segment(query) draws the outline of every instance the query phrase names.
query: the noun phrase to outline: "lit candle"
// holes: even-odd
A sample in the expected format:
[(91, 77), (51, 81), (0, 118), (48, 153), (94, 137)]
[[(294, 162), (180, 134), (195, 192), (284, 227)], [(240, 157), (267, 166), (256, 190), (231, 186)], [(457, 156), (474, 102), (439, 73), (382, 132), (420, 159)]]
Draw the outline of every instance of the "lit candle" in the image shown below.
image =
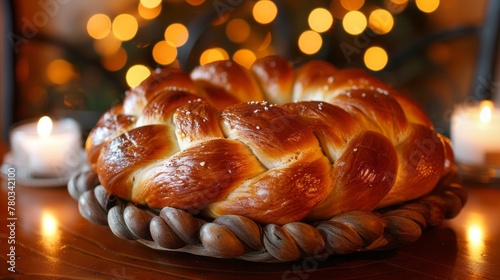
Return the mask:
[(14, 128), (11, 133), (11, 145), (14, 165), (20, 169), (24, 169), (34, 176), (49, 176), (53, 177), (62, 176), (67, 176), (67, 173), (75, 168), (75, 165), (79, 164), (81, 144), (81, 138), (80, 129), (77, 123), (71, 119), (63, 119), (59, 121), (53, 121), (48, 117), (42, 117), (37, 123), (31, 122), (19, 125)]
[(461, 106), (454, 110), (451, 121), (451, 135), (456, 161), (459, 163), (474, 166), (485, 166), (500, 167), (500, 109), (496, 109), (491, 101), (484, 101), (477, 105)]

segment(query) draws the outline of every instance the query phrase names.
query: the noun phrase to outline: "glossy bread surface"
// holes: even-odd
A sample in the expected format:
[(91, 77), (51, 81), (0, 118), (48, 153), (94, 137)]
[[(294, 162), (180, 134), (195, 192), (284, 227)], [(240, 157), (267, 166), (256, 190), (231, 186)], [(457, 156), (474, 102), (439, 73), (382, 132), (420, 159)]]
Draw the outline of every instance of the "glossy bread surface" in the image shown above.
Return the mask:
[(86, 144), (89, 161), (104, 187), (109, 193), (141, 205), (159, 209), (169, 206), (212, 217), (232, 214), (245, 216), (261, 223), (284, 224), (295, 221), (328, 219), (340, 213), (357, 210), (371, 210), (413, 199), (429, 193), (442, 177), (454, 169), (453, 154), (448, 140), (436, 132), (422, 109), (387, 85), (359, 69), (339, 69), (324, 61), (310, 61), (296, 68), (284, 58), (272, 56), (258, 59), (249, 70), (231, 61), (220, 61), (197, 67), (190, 74), (174, 69), (157, 70), (139, 86), (128, 91), (123, 102), (107, 111), (90, 134)]

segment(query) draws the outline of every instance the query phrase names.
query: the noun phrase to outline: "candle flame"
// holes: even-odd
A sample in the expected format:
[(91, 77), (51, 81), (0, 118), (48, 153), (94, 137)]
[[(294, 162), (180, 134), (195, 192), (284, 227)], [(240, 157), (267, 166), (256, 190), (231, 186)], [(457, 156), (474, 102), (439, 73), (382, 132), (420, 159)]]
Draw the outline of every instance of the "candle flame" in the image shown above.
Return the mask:
[(493, 104), (491, 101), (487, 100), (483, 101), (482, 101), (480, 105), (480, 119), (483, 123), (487, 123), (491, 121), (492, 115)]
[(47, 116), (43, 116), (38, 122), (37, 127), (37, 131), (39, 136), (43, 137), (47, 137), (51, 133), (53, 126), (52, 120)]

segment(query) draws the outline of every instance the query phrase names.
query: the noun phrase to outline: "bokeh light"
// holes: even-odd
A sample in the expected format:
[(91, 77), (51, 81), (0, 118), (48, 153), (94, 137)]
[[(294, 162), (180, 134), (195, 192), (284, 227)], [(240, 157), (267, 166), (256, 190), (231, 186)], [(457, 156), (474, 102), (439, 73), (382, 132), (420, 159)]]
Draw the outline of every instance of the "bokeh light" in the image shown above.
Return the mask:
[(224, 49), (220, 48), (212, 48), (206, 50), (201, 54), (200, 59), (200, 65), (204, 65), (208, 63), (221, 60), (225, 60), (229, 59), (229, 55), (228, 54)]
[(248, 69), (252, 66), (256, 59), (256, 56), (251, 50), (247, 49), (240, 49), (233, 54), (232, 60)]
[(108, 55), (102, 58), (102, 62), (103, 67), (110, 71), (117, 71), (123, 68), (125, 65), (127, 61), (128, 57), (127, 53), (124, 48), (120, 47), (116, 52), (110, 55)]
[(267, 24), (273, 21), (277, 15), (278, 11), (277, 7), (276, 6), (272, 1), (266, 0), (261, 0), (257, 2), (256, 2), (254, 6), (252, 11), (254, 19), (259, 23), (263, 24)]
[(384, 0), (384, 5), (388, 11), (392, 14), (396, 14), (400, 13), (404, 10), (405, 10), (408, 4), (408, 0)]
[(347, 10), (352, 11), (358, 10), (363, 6), (365, 1), (363, 0), (340, 0), (341, 5)]
[(388, 60), (388, 55), (386, 51), (382, 48), (377, 46), (374, 46), (367, 49), (364, 55), (364, 62), (367, 68), (373, 71), (379, 71), (383, 69), (387, 64)]
[(333, 17), (332, 15), (327, 9), (323, 8), (317, 8), (310, 12), (308, 19), (308, 23), (311, 29), (315, 31), (320, 33), (324, 32), (328, 30), (332, 27), (333, 21)]
[(322, 40), (321, 35), (316, 32), (311, 30), (307, 30), (302, 33), (299, 37), (298, 42), (299, 49), (304, 53), (309, 55), (317, 53), (320, 49), (322, 45), (323, 41)]
[(95, 51), (99, 54), (103, 56), (107, 56), (112, 54), (114, 53), (121, 47), (122, 41), (118, 40), (111, 32), (109, 35), (101, 39), (96, 40), (95, 39), (93, 43)]
[(229, 21), (226, 26), (226, 34), (229, 40), (233, 41), (231, 42), (239, 43), (243, 42), (248, 39), (249, 36), (251, 31), (250, 25), (246, 21), (242, 19), (237, 18)]
[(128, 41), (135, 37), (138, 30), (138, 23), (135, 17), (129, 14), (120, 14), (113, 20), (112, 25), (112, 30), (115, 37), (123, 41)]
[(440, 1), (438, 0), (416, 0), (415, 2), (417, 6), (417, 8), (423, 12), (427, 13), (431, 13), (435, 11), (438, 7), (440, 3)]
[(347, 13), (346, 14), (342, 21), (342, 25), (345, 31), (350, 34), (352, 35), (356, 35), (360, 34), (366, 29), (367, 25), (367, 20), (364, 14), (358, 11), (351, 11)]
[(385, 34), (391, 31), (394, 25), (394, 20), (390, 12), (384, 9), (376, 9), (371, 12), (369, 16), (368, 23), (369, 27), (376, 33), (379, 34)]
[(139, 3), (138, 6), (138, 12), (140, 16), (144, 19), (150, 20), (155, 18), (160, 14), (162, 9), (162, 5), (159, 5), (153, 8), (148, 8)]
[(67, 61), (63, 59), (56, 59), (49, 63), (47, 67), (46, 73), (48, 78), (52, 83), (57, 84), (64, 84), (66, 83), (74, 77), (74, 70), (72, 64)]
[(105, 37), (110, 33), (111, 29), (111, 21), (109, 17), (107, 15), (103, 14), (96, 14), (89, 18), (87, 22), (87, 31), (90, 36), (95, 39), (101, 39)]
[(131, 66), (128, 70), (126, 74), (126, 81), (129, 87), (133, 87), (132, 88), (137, 86), (151, 74), (151, 72), (149, 68), (145, 66), (140, 64), (136, 64), (136, 65)]
[(163, 0), (140, 0), (140, 4), (147, 8), (152, 9), (160, 5), (162, 1)]
[(176, 47), (179, 47), (184, 45), (187, 41), (189, 37), (189, 33), (187, 27), (180, 23), (171, 23), (166, 29), (164, 33), (165, 40), (171, 43)]
[(157, 43), (156, 43), (153, 49), (153, 57), (156, 62), (163, 65), (166, 65), (170, 64), (175, 61), (175, 60), (177, 56), (177, 49), (169, 42), (165, 41), (161, 41)]

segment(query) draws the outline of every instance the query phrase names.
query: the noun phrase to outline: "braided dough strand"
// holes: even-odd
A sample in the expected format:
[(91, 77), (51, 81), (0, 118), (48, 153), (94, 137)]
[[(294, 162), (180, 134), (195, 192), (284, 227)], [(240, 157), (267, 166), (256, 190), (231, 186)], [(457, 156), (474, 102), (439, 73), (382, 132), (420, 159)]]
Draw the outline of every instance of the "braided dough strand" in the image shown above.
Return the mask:
[[(325, 220), (343, 212), (366, 211), (414, 199), (430, 193), (442, 177), (454, 170), (453, 153), (448, 139), (437, 133), (423, 110), (388, 86), (359, 69), (338, 69), (324, 61), (310, 61), (297, 69), (285, 58), (272, 56), (260, 59), (248, 70), (231, 61), (221, 61), (197, 67), (189, 74), (173, 69), (157, 70), (139, 86), (128, 91), (123, 101), (106, 112), (89, 135), (85, 146), (89, 161), (107, 192), (134, 203), (158, 209), (172, 207), (214, 218), (227, 215), (243, 216), (260, 223), (281, 225), (302, 220)], [(220, 230), (216, 225), (206, 230)]]

